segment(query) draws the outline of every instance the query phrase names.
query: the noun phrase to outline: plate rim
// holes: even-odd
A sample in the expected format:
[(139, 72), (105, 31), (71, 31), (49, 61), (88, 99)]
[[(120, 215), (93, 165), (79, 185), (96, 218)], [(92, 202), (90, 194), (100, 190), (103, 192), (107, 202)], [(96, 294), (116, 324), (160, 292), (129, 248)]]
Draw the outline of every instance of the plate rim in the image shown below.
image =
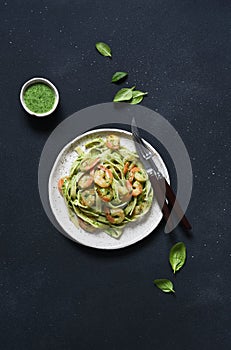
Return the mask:
[[(132, 137), (132, 133), (126, 130), (117, 128), (104, 128), (100, 127), (102, 128), (90, 130), (78, 136), (70, 141), (62, 148), (58, 154), (50, 172), (49, 176), (48, 185), (48, 198), (50, 207), (53, 215), (55, 219), (64, 232), (58, 231), (66, 237), (79, 244), (90, 248), (102, 250), (113, 250), (125, 248), (130, 246), (142, 240), (151, 234), (158, 226), (162, 220), (163, 214), (161, 213), (159, 220), (154, 228), (143, 236), (138, 238), (135, 238), (130, 242), (115, 246), (107, 246), (109, 245), (101, 246), (95, 246), (83, 243), (79, 241), (68, 232), (66, 231), (65, 227), (58, 219), (56, 213), (52, 204), (51, 195), (51, 190), (52, 186), (51, 181), (52, 178), (58, 163), (65, 152), (73, 144), (78, 141), (87, 136), (95, 133), (108, 132), (115, 132), (125, 134), (128, 136)], [(170, 179), (168, 169), (163, 159), (157, 150), (148, 142), (144, 138), (144, 142), (152, 149), (150, 150), (155, 152), (162, 163), (167, 176), (166, 180), (170, 184)]]

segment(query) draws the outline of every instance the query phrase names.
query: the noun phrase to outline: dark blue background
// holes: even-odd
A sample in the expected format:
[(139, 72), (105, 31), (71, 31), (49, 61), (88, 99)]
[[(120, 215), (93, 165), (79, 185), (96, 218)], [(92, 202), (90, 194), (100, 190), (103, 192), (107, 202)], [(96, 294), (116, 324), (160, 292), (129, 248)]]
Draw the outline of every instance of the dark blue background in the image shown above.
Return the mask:
[[(138, 1), (70, 1), (64, 0), (50, 1), (7, 0), (0, 3), (1, 49), (0, 53), (1, 119), (1, 171), (0, 290), (0, 347), (5, 350), (20, 349), (66, 350), (71, 349), (177, 349), (181, 350), (212, 349), (227, 350), (230, 345), (230, 264), (231, 260), (230, 177), (230, 134), (231, 130), (230, 113), (230, 56), (231, 2), (223, 0), (193, 1), (162, 0)], [(154, 233), (142, 242), (120, 251), (105, 252), (83, 247), (71, 242), (57, 232), (44, 213), (38, 193), (37, 172), (40, 154), (47, 137), (59, 122), (78, 110), (91, 105), (111, 101), (118, 87), (110, 83), (111, 75), (118, 70), (129, 71), (128, 84), (149, 92), (142, 104), (157, 111), (170, 121), (180, 134), (190, 154), (194, 176), (194, 187), (191, 202), (187, 213), (195, 229), (191, 238), (178, 229), (170, 236), (165, 236), (163, 222)], [(44, 76), (56, 83), (61, 95), (60, 106), (52, 117), (40, 120), (27, 116), (19, 104), (20, 85), (33, 76)], [(168, 263), (168, 252), (173, 243), (182, 239), (187, 245), (188, 256), (186, 266), (174, 278)], [(165, 295), (153, 285), (153, 279), (163, 277), (173, 279), (177, 295)], [(94, 47), (96, 41), (105, 41), (112, 47), (113, 59), (104, 58), (97, 53)]]

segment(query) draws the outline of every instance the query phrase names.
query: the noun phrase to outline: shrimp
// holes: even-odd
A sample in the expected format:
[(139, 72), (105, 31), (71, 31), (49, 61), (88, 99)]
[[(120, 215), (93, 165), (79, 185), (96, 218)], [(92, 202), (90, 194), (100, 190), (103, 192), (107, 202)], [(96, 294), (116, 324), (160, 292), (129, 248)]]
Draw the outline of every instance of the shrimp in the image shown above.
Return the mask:
[(109, 187), (105, 188), (97, 187), (96, 190), (98, 195), (101, 199), (102, 201), (106, 202), (110, 202), (112, 200), (113, 196), (113, 192), (112, 188)]
[(91, 233), (96, 231), (96, 228), (91, 225), (85, 221), (79, 218), (78, 217), (78, 222), (80, 227), (86, 231)]
[(95, 198), (95, 193), (94, 189), (88, 189), (90, 190), (86, 190), (81, 193), (81, 195), (82, 201), (85, 206), (91, 207), (95, 204), (96, 196)]
[(134, 179), (140, 182), (148, 181), (147, 180), (147, 176), (146, 172), (142, 169), (138, 167), (134, 167), (130, 170), (128, 178), (131, 183)]
[(134, 175), (135, 179), (136, 180), (140, 182), (144, 182), (147, 181), (148, 177), (147, 174), (144, 169), (140, 168), (138, 168), (137, 172), (136, 170)]
[(80, 170), (83, 171), (88, 171), (95, 167), (96, 165), (100, 160), (99, 158), (94, 159), (90, 158), (86, 158), (88, 159), (83, 160), (80, 165)]
[(96, 171), (95, 170), (94, 177), (94, 182), (99, 186), (105, 188), (110, 186), (113, 180), (113, 175), (110, 169), (107, 168), (101, 165), (100, 165)]
[(113, 224), (119, 224), (124, 220), (125, 216), (125, 215), (122, 209), (118, 208), (112, 209), (106, 208), (106, 216), (108, 221)]
[(94, 179), (92, 175), (88, 174), (86, 174), (82, 176), (78, 182), (78, 186), (83, 189), (90, 187), (93, 182)]
[(126, 162), (123, 169), (123, 174), (126, 175), (127, 174), (130, 163), (128, 162)]
[(125, 185), (126, 186), (119, 186), (118, 191), (120, 199), (123, 202), (125, 202), (130, 200), (132, 196), (132, 192), (133, 190), (132, 185), (127, 179)]
[(145, 202), (142, 203), (136, 206), (133, 213), (134, 215), (138, 215), (142, 213), (146, 210), (147, 206), (147, 203)]
[(137, 166), (136, 163), (132, 162), (131, 162), (128, 168), (129, 171), (133, 168)]
[(120, 148), (120, 138), (118, 136), (114, 135), (108, 135), (106, 138), (106, 146), (110, 149), (116, 150)]
[(133, 187), (132, 196), (136, 197), (140, 194), (142, 193), (143, 189), (142, 185), (139, 181), (135, 181), (132, 186)]
[(69, 177), (62, 177), (64, 178), (60, 178), (58, 182), (58, 189), (61, 195), (63, 195), (62, 191), (63, 183), (64, 185), (64, 180), (68, 178)]
[(131, 169), (130, 170), (128, 174), (128, 178), (129, 182), (132, 182), (134, 180), (135, 174), (136, 172), (140, 170), (140, 168), (139, 168), (135, 166)]

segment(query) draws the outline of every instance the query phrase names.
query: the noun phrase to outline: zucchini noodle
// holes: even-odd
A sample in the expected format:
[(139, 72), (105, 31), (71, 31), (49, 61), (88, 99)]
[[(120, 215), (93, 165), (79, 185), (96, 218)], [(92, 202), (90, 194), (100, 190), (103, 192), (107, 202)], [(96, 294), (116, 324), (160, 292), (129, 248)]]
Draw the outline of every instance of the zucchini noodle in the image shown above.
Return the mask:
[(120, 145), (120, 138), (116, 135), (109, 135), (105, 138), (97, 138), (85, 144), (83, 149), (79, 147), (74, 148), (78, 155), (72, 165), (68, 176), (61, 178), (58, 184), (58, 188), (63, 197), (69, 213), (70, 219), (74, 224), (88, 232), (95, 232), (102, 230), (112, 237), (117, 239), (121, 236), (124, 226), (141, 218), (148, 212), (151, 206), (153, 198), (153, 190), (147, 174), (137, 154)]

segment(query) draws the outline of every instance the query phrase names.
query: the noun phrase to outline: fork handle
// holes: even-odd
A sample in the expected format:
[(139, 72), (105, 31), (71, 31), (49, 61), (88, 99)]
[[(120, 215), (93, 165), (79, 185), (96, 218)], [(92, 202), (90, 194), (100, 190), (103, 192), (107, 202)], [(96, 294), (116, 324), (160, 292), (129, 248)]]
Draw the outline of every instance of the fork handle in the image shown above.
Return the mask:
[(164, 178), (157, 179), (155, 175), (151, 175), (153, 176), (149, 176), (150, 181), (154, 190), (154, 196), (155, 196), (163, 214), (164, 219), (170, 228), (172, 227), (172, 221), (168, 222), (170, 215), (170, 210), (167, 204), (166, 199), (165, 186), (164, 182)]

